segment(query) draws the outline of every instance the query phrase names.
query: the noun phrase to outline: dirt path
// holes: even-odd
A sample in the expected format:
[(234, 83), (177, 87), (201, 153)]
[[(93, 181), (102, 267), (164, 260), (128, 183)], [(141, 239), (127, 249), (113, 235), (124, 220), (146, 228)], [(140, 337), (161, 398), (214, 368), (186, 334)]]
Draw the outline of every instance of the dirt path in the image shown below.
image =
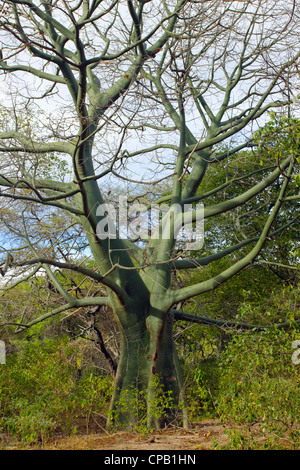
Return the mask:
[[(92, 450), (115, 451), (181, 451), (216, 450), (229, 449), (232, 444), (229, 433), (232, 431), (248, 431), (251, 435), (252, 444), (262, 445), (268, 436), (260, 431), (259, 425), (255, 424), (242, 428), (236, 425), (228, 423), (223, 423), (219, 420), (215, 419), (210, 419), (195, 423), (192, 430), (187, 431), (180, 428), (170, 428), (145, 435), (137, 433), (120, 432), (109, 434), (103, 430), (100, 432), (91, 433), (80, 432), (73, 436), (69, 436), (57, 435), (50, 438), (46, 438), (38, 444), (31, 444), (27, 445), (6, 435), (0, 435), (0, 450)], [(286, 449), (292, 448), (288, 435), (286, 440), (283, 436), (280, 441), (281, 445), (286, 443)]]
[(206, 420), (199, 423), (192, 431), (187, 431), (177, 428), (154, 432), (149, 435), (145, 436), (138, 434), (121, 432), (110, 435), (106, 434), (97, 434), (79, 435), (71, 437), (61, 437), (49, 439), (43, 443), (44, 450), (147, 450), (213, 450), (216, 446), (216, 441), (220, 445), (225, 445), (227, 441), (227, 436), (224, 432), (227, 428), (217, 420)]
[(225, 430), (228, 428), (218, 420), (205, 420), (195, 425), (191, 431), (186, 431), (179, 428), (167, 429), (160, 431), (154, 432), (145, 436), (137, 433), (122, 432), (111, 434), (103, 432), (95, 434), (81, 434), (65, 437), (61, 435), (46, 439), (38, 445), (25, 445), (10, 438), (0, 440), (1, 448), (4, 450), (38, 449), (51, 450), (143, 450), (147, 451), (158, 450), (164, 451), (169, 450), (214, 450), (217, 444), (223, 446), (227, 443), (228, 438)]

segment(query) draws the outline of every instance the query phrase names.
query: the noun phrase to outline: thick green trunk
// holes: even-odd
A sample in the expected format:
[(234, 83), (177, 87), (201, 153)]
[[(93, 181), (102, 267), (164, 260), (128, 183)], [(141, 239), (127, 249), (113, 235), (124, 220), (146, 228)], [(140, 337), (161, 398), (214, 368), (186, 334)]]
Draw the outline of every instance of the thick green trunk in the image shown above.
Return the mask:
[(183, 382), (179, 363), (173, 339), (172, 328), (172, 317), (152, 307), (147, 313), (140, 316), (147, 320), (122, 328), (122, 336), (120, 356), (116, 377), (110, 412), (110, 426), (144, 426), (148, 428), (161, 428), (171, 423), (180, 423), (186, 427), (188, 423), (185, 403)]
[(120, 355), (111, 404), (109, 424), (129, 427), (133, 425), (142, 424), (146, 426), (159, 428), (171, 422), (181, 422), (185, 427), (187, 423), (184, 401), (183, 381), (173, 339), (173, 319), (168, 313), (169, 304), (166, 300), (166, 294), (170, 286), (171, 270), (168, 262), (169, 252), (172, 248), (173, 240), (155, 240), (146, 254), (148, 263), (154, 263), (141, 273), (136, 270), (122, 240), (116, 239), (97, 239), (95, 226), (100, 218), (96, 212), (97, 204), (103, 201), (94, 181), (86, 185), (87, 206), (91, 208), (88, 220), (82, 220), (96, 262), (100, 271), (104, 276), (104, 281), (111, 289), (110, 296), (119, 324), (121, 336)]

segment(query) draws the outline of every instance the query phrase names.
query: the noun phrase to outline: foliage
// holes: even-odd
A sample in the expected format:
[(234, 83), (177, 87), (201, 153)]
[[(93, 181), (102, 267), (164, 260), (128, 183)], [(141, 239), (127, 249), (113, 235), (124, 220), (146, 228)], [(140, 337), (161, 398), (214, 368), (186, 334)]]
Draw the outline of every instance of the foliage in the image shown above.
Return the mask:
[(8, 357), (6, 365), (0, 368), (0, 425), (3, 430), (8, 431), (24, 441), (29, 442), (40, 440), (56, 431), (76, 432), (76, 418), (84, 417), (88, 418), (94, 413), (105, 413), (111, 392), (111, 378), (97, 375), (91, 372), (80, 378), (79, 373), (81, 361), (80, 351), (66, 339), (59, 340), (48, 339), (41, 342), (37, 340), (20, 345), (19, 351)]
[(292, 117), (271, 111), (269, 114), (271, 119), (253, 135), (254, 140), (258, 145), (258, 149), (261, 156), (260, 162), (262, 166), (264, 157), (268, 156), (272, 158), (276, 157), (278, 164), (279, 164), (281, 160), (289, 154), (297, 156), (299, 162), (300, 128), (300, 121), (297, 117)]
[(261, 432), (265, 435), (262, 445), (266, 448), (285, 447), (287, 441), (291, 448), (300, 448), (300, 433), (299, 429), (300, 403), (299, 388), (300, 384), (299, 365), (292, 363), (292, 343), (295, 339), (299, 339), (299, 330), (295, 327), (286, 331), (275, 328), (255, 333), (251, 332), (235, 335), (222, 355), (219, 362), (220, 378), (219, 385), (220, 389), (217, 401), (218, 411), (224, 419), (229, 419), (236, 423), (246, 425), (244, 433), (233, 432), (231, 445), (244, 448), (247, 441), (247, 448), (254, 448), (259, 445), (248, 431), (253, 426), (258, 424)]
[[(203, 317), (226, 318), (249, 324), (265, 326), (265, 330), (255, 330), (239, 331), (234, 329), (220, 330), (202, 325), (189, 326), (182, 322), (177, 326), (178, 338), (185, 377), (187, 398), (190, 416), (194, 422), (210, 416), (221, 418), (225, 423), (229, 420), (233, 425), (242, 428), (229, 431), (229, 441), (226, 448), (235, 449), (262, 448), (299, 448), (299, 415), (300, 411), (299, 390), (299, 366), (292, 363), (293, 341), (300, 338), (299, 330), (295, 321), (299, 321), (300, 304), (299, 299), (298, 270), (290, 271), (288, 267), (271, 269), (267, 266), (256, 263), (240, 273), (218, 289), (218, 295), (207, 294), (200, 297), (198, 302), (191, 303), (184, 308)], [(207, 268), (209, 277), (219, 267), (212, 264)], [(288, 329), (279, 328), (282, 322), (289, 322), (292, 326)], [(228, 262), (223, 260), (216, 262), (217, 265)]]
[(200, 361), (190, 369), (190, 373), (186, 372), (186, 397), (188, 405), (189, 416), (192, 421), (196, 420), (200, 420), (206, 417), (215, 416), (216, 411), (214, 402), (217, 392), (219, 371), (218, 371), (216, 358)]

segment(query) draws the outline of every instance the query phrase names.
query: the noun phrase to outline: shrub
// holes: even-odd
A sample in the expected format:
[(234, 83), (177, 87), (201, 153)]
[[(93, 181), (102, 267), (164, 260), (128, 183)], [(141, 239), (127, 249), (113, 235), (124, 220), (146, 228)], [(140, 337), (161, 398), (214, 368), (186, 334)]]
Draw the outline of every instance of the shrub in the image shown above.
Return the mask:
[(205, 417), (210, 417), (215, 415), (215, 407), (214, 398), (218, 385), (218, 378), (217, 357), (204, 360), (199, 360), (190, 368), (189, 372), (185, 374), (186, 384), (186, 396), (190, 419), (195, 420), (201, 419)]
[[(300, 412), (300, 396), (299, 392), (300, 382), (300, 366), (292, 363), (292, 342), (300, 338), (299, 332), (296, 328), (286, 331), (275, 328), (261, 332), (252, 332), (236, 335), (220, 358), (219, 366), (220, 372), (220, 388), (217, 400), (218, 412), (226, 419), (230, 419), (239, 424), (246, 424), (249, 430), (252, 425), (259, 425), (259, 429), (264, 433), (265, 438), (262, 445), (268, 448), (283, 447), (300, 448), (299, 420)], [(234, 441), (245, 442), (245, 436), (240, 435), (239, 441), (235, 433)], [(254, 437), (251, 442), (247, 441), (247, 446), (256, 446)]]
[(7, 364), (0, 367), (0, 425), (4, 431), (8, 431), (26, 442), (32, 442), (50, 435), (56, 430), (60, 429), (65, 432), (76, 432), (76, 419), (80, 416), (89, 416), (93, 413), (105, 413), (111, 392), (112, 386), (110, 377), (97, 375), (92, 372), (80, 379), (78, 375), (81, 360), (80, 351), (67, 339), (59, 340), (46, 340), (29, 342), (20, 346), (18, 351), (7, 357)]

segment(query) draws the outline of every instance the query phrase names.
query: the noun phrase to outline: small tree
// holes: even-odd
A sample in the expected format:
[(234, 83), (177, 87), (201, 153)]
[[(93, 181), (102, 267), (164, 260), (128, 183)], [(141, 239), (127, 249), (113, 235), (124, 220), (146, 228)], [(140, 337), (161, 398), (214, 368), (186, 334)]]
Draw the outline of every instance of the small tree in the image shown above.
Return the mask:
[[(247, 187), (248, 175), (239, 174), (235, 179), (243, 177), (247, 182), (233, 198), (223, 198), (222, 189), (232, 183), (229, 178), (207, 193), (203, 190), (208, 167), (228, 165), (242, 149), (250, 145), (253, 126), (268, 110), (289, 105), (299, 52), (292, 51), (297, 22), (296, 6), (276, 1), (248, 1), (240, 2), (179, 0), (175, 2), (148, 0), (122, 2), (118, 0), (51, 1), (8, 0), (1, 2), (1, 34), (2, 50), (0, 66), (3, 74), (3, 85), (10, 89), (14, 104), (10, 111), (2, 110), (1, 152), (3, 156), (0, 181), (2, 203), (16, 204), (14, 227), (10, 226), (21, 244), (7, 247), (8, 254), (2, 269), (4, 275), (10, 266), (44, 268), (52, 283), (64, 300), (64, 304), (25, 324), (20, 322), (20, 330), (62, 312), (89, 306), (110, 306), (118, 322), (121, 336), (120, 355), (111, 406), (112, 416), (117, 412), (123, 391), (128, 401), (122, 417), (127, 424), (135, 420), (130, 406), (138, 388), (145, 396), (148, 410), (148, 426), (160, 426), (173, 419), (181, 406), (184, 425), (188, 424), (185, 408), (183, 380), (172, 334), (174, 317), (200, 321), (179, 311), (177, 307), (190, 298), (216, 288), (254, 261), (272, 234), (272, 226), (284, 204), (292, 196), (287, 194), (298, 154), (298, 146), (284, 152), (281, 159), (255, 170), (261, 174), (261, 181)], [(187, 245), (187, 224), (203, 222), (203, 206), (190, 206), (204, 201), (213, 193), (219, 197), (218, 201), (204, 207), (204, 221), (223, 214), (226, 218), (232, 211), (268, 190), (272, 184), (275, 188), (271, 208), (266, 214), (260, 233), (205, 255), (200, 245)], [(118, 184), (120, 193), (129, 191), (131, 202), (155, 203), (163, 213), (162, 221), (157, 210), (158, 226), (142, 237), (142, 216), (131, 225), (133, 238), (124, 235), (122, 222), (116, 231), (107, 214), (110, 193)], [(63, 245), (64, 235), (47, 238), (30, 229), (30, 223), (62, 211), (68, 213), (83, 230), (95, 264), (95, 270), (75, 261), (74, 252)], [(231, 266), (212, 278), (179, 288), (174, 283), (173, 271), (179, 269), (201, 269), (207, 264), (248, 246), (248, 252), (236, 257)], [(81, 272), (104, 287), (98, 295), (77, 297), (68, 291), (55, 273), (54, 267)], [(72, 167), (72, 178), (60, 178), (59, 159), (53, 176), (43, 170), (51, 154)], [(153, 410), (158, 380), (163, 390), (173, 398), (161, 405), (161, 417)], [(141, 206), (132, 205), (123, 218), (126, 226), (129, 217), (140, 214)], [(180, 243), (176, 245), (176, 235), (183, 224), (186, 231)], [(223, 154), (214, 152), (222, 142), (225, 146)], [(159, 195), (158, 185), (164, 181), (164, 193)], [(2, 220), (8, 226), (4, 210)]]

